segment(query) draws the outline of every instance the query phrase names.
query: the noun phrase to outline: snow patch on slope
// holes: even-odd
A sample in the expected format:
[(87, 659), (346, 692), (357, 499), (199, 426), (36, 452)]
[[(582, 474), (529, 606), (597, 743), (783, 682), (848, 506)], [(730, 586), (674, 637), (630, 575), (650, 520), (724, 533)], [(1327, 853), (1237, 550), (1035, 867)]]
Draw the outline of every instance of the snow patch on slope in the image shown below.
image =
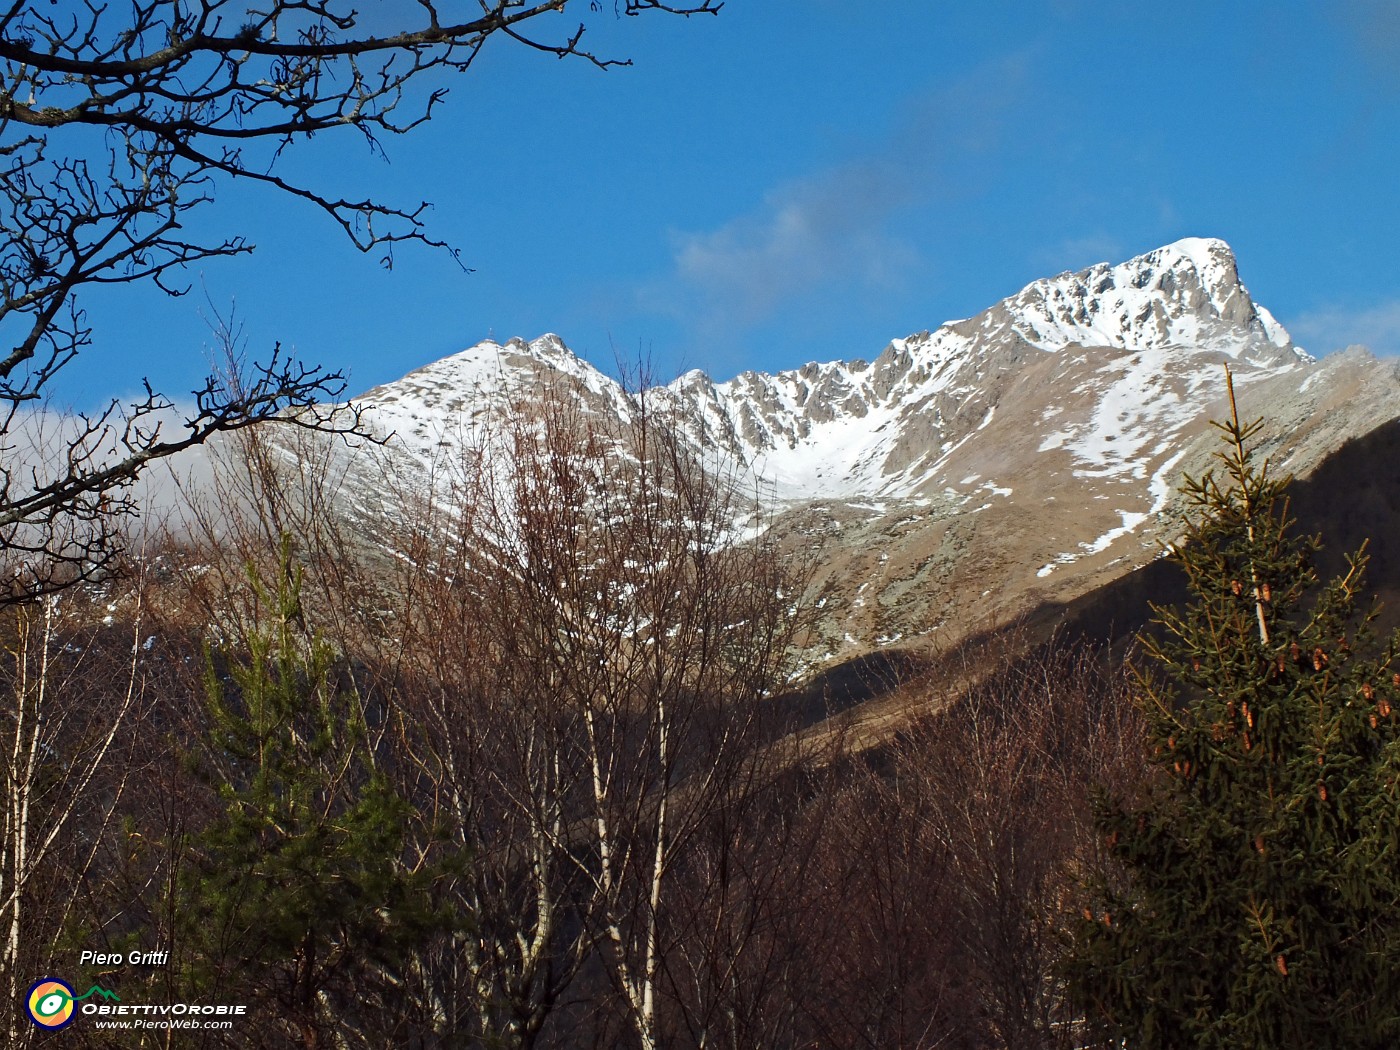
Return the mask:
[[(1037, 443), (1040, 454), (1068, 456), (1076, 477), (1139, 482), (1160, 474), (1159, 458), (1197, 420), (1202, 402), (1220, 385), (1219, 361), (1231, 360), (1242, 383), (1310, 362), (1271, 315), (1249, 299), (1228, 246), (1217, 240), (1188, 238), (1116, 266), (1105, 264), (1033, 283), (979, 315), (893, 341), (874, 359), (816, 363), (771, 375), (749, 371), (721, 384), (694, 370), (653, 391), (654, 405), (676, 415), (696, 449), (717, 452), (750, 470), (756, 483), (781, 500), (925, 499), (946, 492), (970, 496), (988, 464), (968, 458), (996, 419), (998, 402), (1043, 354), (1059, 355), (1042, 384), (1056, 393), (1039, 417), (1056, 423)], [(626, 420), (632, 404), (619, 384), (576, 356), (553, 334), (530, 342), (482, 343), (369, 392), (360, 401), (374, 425), (424, 462), (454, 443), (453, 430), (469, 429), (502, 403), (527, 402), (550, 384), (565, 382), (583, 395), (584, 410)], [(1142, 510), (1123, 509), (1121, 523), (1093, 542), (1106, 545), (1140, 525)]]

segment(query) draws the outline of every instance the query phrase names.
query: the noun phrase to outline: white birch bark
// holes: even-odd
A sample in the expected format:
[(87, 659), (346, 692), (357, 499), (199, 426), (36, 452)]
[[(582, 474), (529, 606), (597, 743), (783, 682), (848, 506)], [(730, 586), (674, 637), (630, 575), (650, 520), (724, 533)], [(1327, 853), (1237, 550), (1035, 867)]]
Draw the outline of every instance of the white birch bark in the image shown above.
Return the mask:
[[(45, 925), (26, 912), (26, 902), (36, 877), (64, 835), (73, 833), (72, 819), (79, 806), (87, 802), (96, 779), (106, 768), (123, 727), (140, 695), (139, 652), (141, 617), (137, 607), (127, 682), (99, 725), (94, 741), (78, 754), (67, 754), (64, 731), (70, 713), (62, 708), (60, 683), (55, 681), (54, 656), (62, 621), (60, 597), (49, 597), (36, 607), (17, 610), (15, 641), (10, 653), (14, 666), (12, 685), (5, 699), (5, 760), (0, 775), (0, 921), (6, 931), (0, 960), (8, 1002), (16, 1003), (36, 975), (24, 970), (25, 965), (44, 967), (46, 954), (76, 903), (72, 896), (48, 902), (51, 920)], [(88, 866), (126, 786), (130, 770), (116, 770), (94, 825), (83, 829), (94, 844), (79, 866)], [(29, 1044), (34, 1030), (15, 1009), (5, 1015), (6, 1046), (19, 1047)], [(56, 773), (57, 777), (40, 792), (41, 782)]]

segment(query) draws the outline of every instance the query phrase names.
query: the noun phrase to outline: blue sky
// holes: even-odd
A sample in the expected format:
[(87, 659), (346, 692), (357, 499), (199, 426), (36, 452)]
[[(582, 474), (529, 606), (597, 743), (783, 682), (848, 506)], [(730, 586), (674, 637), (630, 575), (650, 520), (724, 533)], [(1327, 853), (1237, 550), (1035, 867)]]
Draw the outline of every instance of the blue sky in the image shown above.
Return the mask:
[(1400, 353), (1400, 0), (1138, 4), (1070, 1), (947, 3), (930, 0), (729, 0), (719, 18), (613, 18), (611, 3), (588, 17), (594, 49), (633, 58), (634, 66), (606, 72), (524, 51), (502, 39), (457, 83), (438, 117), (410, 136), (386, 142), (387, 163), (355, 141), (322, 136), (290, 157), (286, 170), (323, 186), (402, 204), (431, 200), (430, 232), (459, 246), (468, 274), (442, 252), (402, 246), (391, 272), (356, 252), (323, 216), (270, 194), (225, 187), (211, 221), (248, 234), (259, 249), (250, 259), (217, 261), (189, 275), (196, 292), (174, 301), (149, 290), (120, 289), (87, 301), (98, 344), (73, 366), (60, 395), (80, 405), (131, 391), (142, 374), (173, 397), (188, 391), (206, 366), (209, 310), (236, 307), (255, 357), (278, 339), (305, 359), (349, 371), (355, 393), (484, 339), (555, 332), (595, 365), (645, 355), (661, 378), (697, 366), (722, 379), (746, 368), (779, 369), (812, 360), (874, 356), (890, 339), (973, 313), (1038, 277), (1129, 257), (1184, 236), (1221, 236), (1234, 247), (1247, 286), (1315, 354), (1360, 341), (1383, 353)]

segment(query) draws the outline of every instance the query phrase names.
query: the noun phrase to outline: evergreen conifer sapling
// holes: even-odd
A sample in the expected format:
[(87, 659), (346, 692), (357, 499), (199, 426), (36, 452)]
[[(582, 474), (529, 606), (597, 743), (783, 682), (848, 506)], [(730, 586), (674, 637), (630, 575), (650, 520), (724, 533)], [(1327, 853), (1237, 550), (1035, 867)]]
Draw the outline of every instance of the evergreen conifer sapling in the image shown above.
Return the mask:
[(1217, 469), (1184, 484), (1190, 511), (1185, 536), (1169, 551), (1185, 571), (1191, 600), (1177, 610), (1153, 607), (1156, 629), (1142, 640), (1144, 657), (1133, 670), (1137, 700), (1147, 718), (1151, 771), (1139, 797), (1102, 802), (1097, 819), (1117, 871), (1093, 888), (1094, 901), (1077, 921), (1066, 971), (1071, 993), (1091, 1030), (1112, 1045), (1137, 1049), (1400, 1046), (1400, 964), (1395, 953), (1400, 929), (1397, 780), (1400, 776), (1400, 667), (1395, 640), (1382, 645), (1372, 629), (1377, 609), (1364, 600), (1365, 547), (1347, 559), (1347, 570), (1324, 585), (1312, 565), (1321, 541), (1293, 534), (1285, 483), (1251, 452), (1263, 421), (1241, 424), (1227, 369), (1231, 416), (1218, 426), (1224, 443)]
[(327, 640), (306, 628), (301, 609), (301, 572), (284, 537), (276, 586), (270, 587), (249, 569), (250, 584), (265, 617), (237, 647), (211, 654), (206, 671), (208, 778), (219, 794), (221, 812), (195, 836), (181, 883), (180, 906), (190, 985), (271, 1006), (304, 1047), (319, 1047), (336, 1023), (368, 1034), (380, 1023), (380, 991), (392, 998), (410, 953), (437, 931), (461, 924), (433, 907), (433, 881), (447, 871), (441, 863), (407, 862), (414, 852), (406, 843), (409, 804), (377, 765), (363, 698)]

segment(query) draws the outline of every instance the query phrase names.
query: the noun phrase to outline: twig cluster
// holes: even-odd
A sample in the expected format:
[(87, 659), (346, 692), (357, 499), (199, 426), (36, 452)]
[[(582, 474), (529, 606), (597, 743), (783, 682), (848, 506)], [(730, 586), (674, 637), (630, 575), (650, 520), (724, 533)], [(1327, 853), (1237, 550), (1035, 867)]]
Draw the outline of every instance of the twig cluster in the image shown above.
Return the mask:
[[(403, 206), (337, 195), (284, 174), (277, 161), (288, 148), (320, 134), (350, 128), (376, 153), (385, 134), (403, 134), (430, 119), (445, 96), (450, 77), (467, 72), (488, 40), (498, 35), (534, 50), (606, 67), (626, 63), (600, 57), (582, 47), (584, 26), (562, 31), (557, 20), (572, 0), (483, 0), (459, 6), (419, 0), (397, 25), (376, 32), (356, 9), (340, 0), (280, 0), (252, 7), (221, 0), (138, 0), (130, 4), (13, 0), (0, 10), (0, 546), (16, 564), (0, 567), (0, 599), (33, 595), (106, 570), (114, 549), (110, 512), (131, 509), (120, 491), (146, 463), (228, 431), (341, 394), (341, 375), (299, 366), (279, 351), (236, 383), (213, 379), (195, 394), (197, 406), (177, 439), (161, 435), (151, 419), (170, 404), (159, 395), (82, 420), (46, 469), (18, 466), (10, 436), (25, 408), (48, 397), (56, 375), (94, 342), (78, 297), (84, 287), (150, 281), (172, 296), (189, 291), (181, 272), (208, 260), (244, 255), (253, 249), (243, 235), (202, 219), (227, 180), (247, 180), (304, 202), (333, 219), (359, 251), (381, 251), (388, 267), (396, 244), (409, 240), (453, 251), (426, 230), (426, 202)], [(717, 13), (717, 0), (675, 6), (650, 0), (621, 0), (615, 15)]]

